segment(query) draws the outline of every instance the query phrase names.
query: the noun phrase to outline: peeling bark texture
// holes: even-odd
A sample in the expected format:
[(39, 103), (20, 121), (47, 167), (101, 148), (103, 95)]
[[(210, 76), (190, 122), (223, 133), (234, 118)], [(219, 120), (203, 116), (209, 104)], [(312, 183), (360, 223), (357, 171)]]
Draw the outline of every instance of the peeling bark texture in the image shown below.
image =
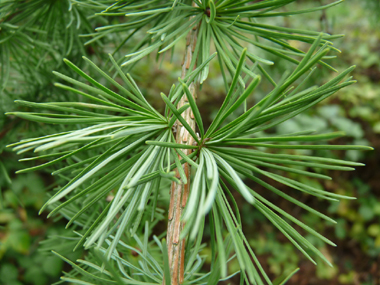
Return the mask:
[[(167, 242), (169, 262), (171, 275), (171, 285), (178, 285), (183, 283), (184, 279), (184, 275), (185, 243), (185, 239), (179, 240), (180, 233), (184, 226), (184, 224), (181, 220), (183, 210), (186, 205), (189, 194), (190, 186), (190, 168), (187, 162), (182, 165), (187, 178), (187, 184), (179, 184), (172, 181), (170, 193), (170, 203), (168, 217)], [(198, 28), (197, 26), (189, 32), (187, 37), (186, 50), (182, 67), (182, 73), (181, 77), (184, 78), (190, 66), (195, 46), (197, 41)], [(192, 137), (179, 121), (177, 122), (176, 142), (180, 144), (192, 145), (194, 141)], [(189, 107), (182, 115), (183, 117), (193, 130), (195, 130), (195, 125), (194, 116)], [(196, 100), (196, 83), (191, 83), (189, 89)], [(179, 108), (188, 102), (187, 97), (183, 96), (177, 107)], [(191, 154), (192, 149), (181, 149), (187, 155)], [(181, 178), (176, 170), (177, 178)]]

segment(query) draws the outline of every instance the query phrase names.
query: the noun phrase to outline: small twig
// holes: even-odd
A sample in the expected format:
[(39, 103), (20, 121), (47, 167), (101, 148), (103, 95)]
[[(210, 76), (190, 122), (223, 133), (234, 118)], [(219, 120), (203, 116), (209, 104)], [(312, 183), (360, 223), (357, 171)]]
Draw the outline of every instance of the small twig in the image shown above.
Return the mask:
[[(179, 239), (180, 233), (184, 226), (184, 224), (181, 220), (182, 212), (186, 205), (189, 194), (190, 186), (190, 166), (186, 163), (182, 165), (187, 178), (187, 184), (172, 182), (170, 193), (170, 202), (168, 218), (167, 243), (170, 269), (171, 271), (171, 285), (177, 285), (182, 284), (184, 280), (185, 243), (185, 239), (181, 240)], [(189, 33), (187, 37), (186, 50), (182, 67), (182, 73), (181, 77), (184, 78), (188, 71), (193, 57), (194, 50), (197, 40), (198, 30), (198, 26), (195, 26)], [(178, 122), (177, 121), (175, 134), (177, 143), (188, 145), (192, 145), (194, 141), (192, 137), (183, 125)], [(194, 117), (190, 108), (181, 114), (183, 117), (195, 132), (195, 124)], [(196, 90), (197, 88), (195, 83), (191, 83), (189, 88), (195, 100), (196, 98)], [(179, 108), (187, 103), (187, 97), (183, 96), (177, 107)], [(192, 149), (183, 149), (182, 151), (187, 155), (191, 154)], [(177, 169), (176, 176), (180, 180), (180, 176)]]

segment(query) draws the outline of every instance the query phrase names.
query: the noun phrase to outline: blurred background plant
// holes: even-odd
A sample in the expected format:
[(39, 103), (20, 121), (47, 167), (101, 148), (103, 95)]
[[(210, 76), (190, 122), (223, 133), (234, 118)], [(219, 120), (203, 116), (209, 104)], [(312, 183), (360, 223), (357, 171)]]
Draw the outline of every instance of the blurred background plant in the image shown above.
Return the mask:
[[(36, 124), (3, 115), (5, 110), (16, 110), (12, 100), (19, 98), (37, 102), (54, 101), (71, 96), (53, 87), (51, 71), (56, 70), (75, 78), (76, 74), (62, 64), (63, 57), (77, 63), (84, 54), (95, 62), (106, 62), (105, 53), (97, 52), (99, 48), (110, 51), (120, 44), (118, 36), (107, 35), (105, 39), (86, 42), (88, 38), (78, 36), (90, 33), (98, 26), (104, 26), (111, 21), (122, 21), (122, 17), (91, 17), (93, 10), (101, 10), (103, 1), (94, 1), (93, 5), (81, 6), (79, 1), (27, 1), (30, 9), (39, 9), (38, 17), (33, 17), (28, 9), (10, 16), (7, 11), (23, 1), (12, 1), (0, 0), (0, 93), (0, 195), (0, 284), (51, 284), (59, 279), (62, 270), (69, 271), (71, 266), (44, 250), (47, 244), (38, 244), (49, 236), (63, 236), (70, 239), (64, 231), (64, 223), (57, 220), (46, 219), (46, 212), (38, 217), (37, 212), (47, 200), (46, 191), (61, 182), (44, 171), (15, 176), (14, 172), (22, 167), (15, 155), (5, 148), (7, 144), (26, 137), (37, 136), (50, 133), (48, 125), (41, 128)], [(353, 172), (330, 172), (334, 182), (311, 179), (302, 182), (338, 193), (356, 196), (358, 200), (344, 200), (339, 203), (322, 202), (299, 194), (300, 201), (327, 213), (339, 222), (336, 227), (311, 214), (301, 214), (288, 202), (273, 195), (271, 202), (281, 206), (285, 211), (314, 225), (316, 230), (337, 244), (337, 248), (324, 247), (311, 236), (307, 236), (333, 263), (334, 269), (321, 263), (316, 267), (310, 263), (259, 213), (252, 213), (240, 197), (235, 197), (242, 214), (245, 231), (250, 243), (267, 272), (273, 277), (286, 275), (298, 265), (301, 269), (287, 284), (380, 284), (380, 180), (377, 174), (380, 162), (379, 152), (361, 153), (355, 150), (328, 154), (335, 157), (364, 162), (368, 166)], [(344, 38), (333, 41), (342, 51), (334, 66), (340, 71), (356, 63), (353, 75), (358, 83), (334, 96), (317, 107), (287, 122), (276, 130), (280, 133), (296, 132), (312, 128), (322, 132), (342, 129), (347, 135), (339, 143), (365, 144), (372, 145), (376, 149), (380, 147), (380, 37), (378, 16), (380, 9), (378, 0), (352, 0), (325, 11), (295, 16), (291, 19), (279, 17), (276, 21), (282, 26), (300, 27), (312, 30), (318, 29), (345, 34)], [(178, 76), (177, 67), (182, 58), (174, 56), (173, 63), (163, 62), (163, 69), (144, 59), (132, 73), (144, 94), (152, 97), (172, 84)], [(205, 119), (208, 113), (211, 120), (216, 114), (224, 93), (223, 80), (216, 68), (210, 68), (209, 83), (201, 91), (207, 95), (199, 97), (198, 106)], [(325, 82), (334, 73), (324, 68), (315, 71), (318, 76), (311, 77), (310, 84)], [(69, 253), (66, 248), (57, 248), (57, 252), (72, 260), (82, 257), (82, 252)], [(276, 61), (276, 70), (279, 74), (290, 65), (286, 60)], [(46, 15), (52, 8), (62, 11), (61, 18), (49, 19)], [(16, 62), (14, 53), (27, 53), (28, 62)], [(311, 6), (313, 1), (296, 1), (297, 9), (305, 9)], [(28, 29), (18, 30), (18, 24), (29, 22)], [(228, 271), (233, 272), (239, 264), (232, 262)], [(36, 33), (36, 26), (45, 28), (44, 33)], [(295, 47), (302, 49), (302, 44), (294, 42)], [(238, 285), (238, 278), (228, 281)], [(254, 188), (259, 194), (266, 189)], [(211, 249), (207, 247), (202, 250), (207, 254)], [(320, 0), (323, 5), (332, 2)], [(127, 54), (120, 48), (120, 55)], [(265, 85), (261, 93), (266, 94)], [(75, 3), (71, 8), (68, 3)], [(153, 78), (148, 81), (142, 78)]]

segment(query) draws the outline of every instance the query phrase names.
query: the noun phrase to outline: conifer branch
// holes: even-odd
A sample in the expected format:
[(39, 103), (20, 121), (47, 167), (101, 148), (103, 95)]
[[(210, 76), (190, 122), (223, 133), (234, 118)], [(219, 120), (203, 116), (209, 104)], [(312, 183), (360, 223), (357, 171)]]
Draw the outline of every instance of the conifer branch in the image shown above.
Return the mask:
[[(167, 244), (171, 275), (172, 285), (182, 284), (184, 279), (185, 245), (185, 239), (180, 240), (180, 233), (184, 226), (184, 224), (181, 220), (183, 209), (185, 208), (189, 194), (190, 186), (190, 167), (188, 163), (184, 163), (182, 166), (187, 179), (187, 183), (177, 183), (173, 181), (171, 185), (170, 196), (170, 204), (168, 217)], [(181, 78), (184, 79), (189, 69), (193, 57), (193, 53), (196, 45), (198, 33), (198, 26), (194, 26), (190, 31), (187, 36), (185, 53), (182, 68)], [(176, 141), (178, 144), (189, 145), (193, 145), (194, 140), (184, 126), (177, 120), (176, 133)], [(191, 107), (181, 114), (191, 128), (195, 131), (195, 124), (194, 115), (191, 110)], [(197, 97), (196, 92), (197, 87), (195, 81), (188, 87), (194, 99)], [(176, 107), (179, 109), (188, 103), (188, 98), (184, 95)], [(183, 149), (183, 151), (187, 156), (191, 154), (192, 149)], [(176, 170), (176, 175), (178, 179), (181, 179), (178, 170)], [(197, 5), (194, 2), (193, 6)]]

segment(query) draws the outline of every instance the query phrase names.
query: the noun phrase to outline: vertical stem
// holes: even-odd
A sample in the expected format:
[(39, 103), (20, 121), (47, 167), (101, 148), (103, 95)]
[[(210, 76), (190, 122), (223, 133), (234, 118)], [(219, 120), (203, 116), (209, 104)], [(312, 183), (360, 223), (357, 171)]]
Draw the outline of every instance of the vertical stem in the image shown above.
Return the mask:
[[(181, 240), (179, 239), (180, 233), (184, 226), (184, 224), (181, 220), (182, 212), (186, 205), (189, 194), (190, 186), (190, 168), (187, 162), (182, 165), (187, 178), (187, 184), (183, 183), (179, 184), (172, 181), (170, 193), (170, 204), (168, 218), (167, 241), (168, 252), (171, 275), (171, 285), (178, 285), (183, 283), (184, 279), (185, 239)], [(193, 54), (197, 40), (198, 26), (195, 26), (189, 33), (187, 37), (186, 50), (182, 67), (182, 73), (181, 77), (184, 78), (190, 66), (193, 56)], [(192, 145), (194, 140), (187, 130), (177, 121), (176, 143), (187, 145)], [(189, 107), (182, 115), (183, 117), (193, 130), (195, 130), (195, 125), (194, 116)], [(189, 88), (194, 99), (196, 99), (196, 84), (192, 82)], [(182, 96), (182, 98), (178, 104), (178, 108), (182, 107), (182, 106), (187, 103), (187, 96)], [(191, 154), (191, 149), (183, 149), (182, 151), (187, 155)], [(180, 179), (177, 169), (177, 178)]]

